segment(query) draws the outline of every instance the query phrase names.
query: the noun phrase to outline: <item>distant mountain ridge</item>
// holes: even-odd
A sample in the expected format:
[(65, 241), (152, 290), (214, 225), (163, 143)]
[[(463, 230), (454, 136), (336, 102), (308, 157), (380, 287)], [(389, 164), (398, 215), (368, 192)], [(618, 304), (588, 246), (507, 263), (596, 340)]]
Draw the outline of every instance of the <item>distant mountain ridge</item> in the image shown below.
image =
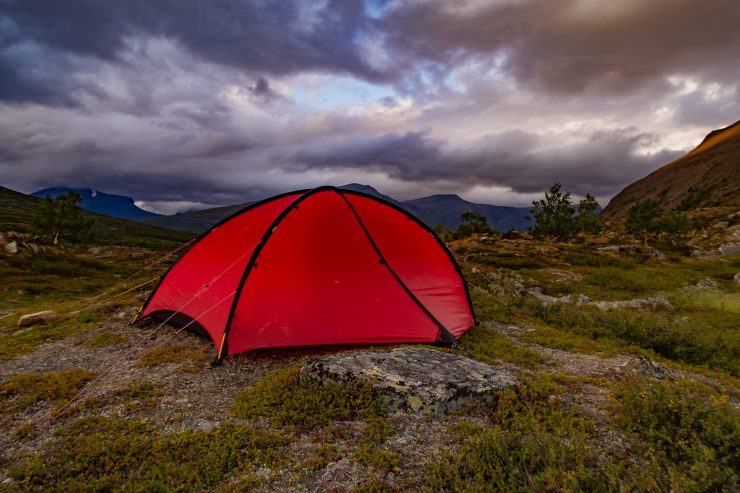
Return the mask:
[[(371, 186), (355, 183), (339, 186), (338, 188), (360, 192), (383, 199), (406, 210), (417, 217), (431, 228), (441, 225), (451, 230), (459, 226), (461, 213), (468, 211), (479, 212), (485, 216), (494, 229), (503, 232), (513, 229), (524, 231), (532, 224), (526, 217), (530, 208), (520, 208), (471, 203), (455, 195), (435, 195), (407, 201), (399, 201), (383, 194)], [(167, 216), (161, 216), (143, 220), (149, 224), (196, 233), (204, 232), (224, 218), (251, 204), (250, 202), (241, 204)]]
[(40, 198), (44, 198), (48, 195), (53, 198), (71, 191), (79, 193), (82, 197), (81, 208), (88, 211), (122, 219), (126, 219), (139, 221), (160, 216), (158, 214), (144, 210), (136, 206), (133, 199), (129, 197), (105, 193), (89, 188), (51, 187), (34, 192), (30, 195)]
[(684, 156), (658, 169), (652, 173), (628, 186), (613, 198), (604, 210), (603, 215), (608, 220), (622, 218), (636, 201), (650, 198), (658, 201), (664, 209), (670, 210), (678, 208), (687, 209), (716, 206), (733, 207), (740, 207), (740, 120), (730, 126), (710, 132), (698, 146)]

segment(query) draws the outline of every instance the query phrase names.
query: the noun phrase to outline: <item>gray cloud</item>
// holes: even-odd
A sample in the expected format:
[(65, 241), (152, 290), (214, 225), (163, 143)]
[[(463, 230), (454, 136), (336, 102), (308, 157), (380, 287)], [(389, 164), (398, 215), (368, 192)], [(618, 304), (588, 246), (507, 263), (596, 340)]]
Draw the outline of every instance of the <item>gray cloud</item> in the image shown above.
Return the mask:
[(613, 131), (599, 131), (588, 135), (585, 141), (539, 150), (535, 146), (544, 139), (536, 134), (515, 130), (488, 136), (476, 142), (469, 148), (454, 148), (439, 140), (428, 137), (423, 133), (390, 134), (347, 142), (341, 145), (299, 152), (293, 156), (288, 169), (295, 171), (318, 168), (331, 169), (359, 168), (381, 171), (393, 178), (410, 182), (428, 182), (443, 181), (457, 184), (457, 189), (467, 189), (477, 185), (506, 186), (519, 193), (539, 192), (546, 189), (555, 181), (559, 181), (576, 194), (592, 193), (601, 196), (610, 195), (620, 190), (625, 184), (645, 175), (647, 171), (678, 157), (682, 153), (665, 151), (649, 155), (639, 155), (639, 147), (650, 142), (655, 136), (639, 133), (634, 129), (620, 129)]
[(497, 62), (498, 69), (512, 76), (521, 84), (556, 93), (576, 94), (581, 91), (624, 92), (654, 79), (677, 73), (697, 74), (707, 81), (736, 82), (739, 69), (737, 64), (728, 61), (740, 59), (740, 4), (734, 0), (719, 0), (708, 2), (701, 0), (669, 0), (609, 2), (585, 2), (577, 0), (529, 0), (516, 2), (497, 2), (474, 4), (466, 8), (447, 2), (408, 2), (397, 5), (381, 21), (382, 30), (387, 33), (390, 44), (400, 51), (422, 60), (433, 60), (444, 65), (454, 64), (465, 58), (476, 57), (482, 63)]
[[(160, 37), (173, 40), (202, 60), (253, 72), (278, 76), (312, 70), (351, 74), (372, 81), (382, 81), (394, 76), (370, 65), (363, 55), (358, 35), (371, 27), (362, 1), (332, 0), (317, 8), (310, 2), (288, 1), (274, 2), (227, 0), (205, 3), (195, 0), (132, 0), (124, 2), (109, 2), (94, 0), (66, 0), (62, 2), (49, 2), (41, 0), (1, 0), (0, 5), (0, 73), (4, 82), (0, 89), (0, 99), (21, 102), (65, 103), (60, 88), (55, 92), (51, 89), (48, 78), (38, 76), (38, 67), (71, 55), (106, 61), (121, 61), (131, 39)], [(19, 46), (39, 46), (41, 51), (30, 65), (12, 59)], [(269, 92), (269, 83), (259, 75), (253, 88), (256, 93), (264, 95)], [(64, 82), (70, 71), (56, 70), (53, 75)]]
[[(373, 2), (330, 0), (324, 3), (227, 0), (206, 3), (194, 0), (64, 1), (0, 0), (0, 175), (5, 185), (27, 191), (53, 185), (89, 186), (151, 202), (226, 204), (256, 199), (272, 193), (326, 183), (367, 182), (409, 197), (426, 193), (462, 193), (483, 187), (511, 189), (504, 199), (519, 200), (544, 190), (556, 179), (573, 193), (605, 197), (678, 156), (706, 131), (737, 121), (739, 108), (740, 52), (740, 3), (675, 0), (604, 2), (537, 0), (461, 4), (445, 2)], [(320, 98), (327, 101), (352, 99), (333, 77), (384, 85), (378, 100), (314, 107), (306, 101), (312, 76), (324, 85)]]

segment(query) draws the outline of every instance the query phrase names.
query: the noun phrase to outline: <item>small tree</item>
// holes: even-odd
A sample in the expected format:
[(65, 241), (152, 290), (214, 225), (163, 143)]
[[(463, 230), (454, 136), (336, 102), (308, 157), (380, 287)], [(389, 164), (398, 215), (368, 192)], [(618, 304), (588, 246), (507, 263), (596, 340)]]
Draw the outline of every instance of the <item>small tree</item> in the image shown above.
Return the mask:
[(657, 235), (660, 231), (660, 222), (659, 220), (663, 213), (662, 209), (657, 201), (652, 199), (647, 199), (643, 201), (638, 200), (628, 211), (626, 222), (626, 227), (627, 231), (640, 238), (647, 244), (648, 239)]
[(561, 184), (556, 181), (545, 195), (544, 200), (533, 201), (533, 207), (530, 211), (529, 219), (534, 219), (535, 223), (529, 230), (532, 235), (537, 239), (552, 238), (562, 241), (570, 239), (575, 232), (574, 210), (570, 198), (570, 192), (561, 193)]
[(82, 199), (81, 195), (76, 192), (69, 192), (54, 199), (47, 195), (35, 208), (32, 226), (34, 232), (41, 237), (51, 240), (55, 245), (59, 243), (60, 238), (83, 242), (90, 240), (92, 231), (92, 221), (84, 218), (78, 205)]
[(578, 215), (576, 220), (578, 229), (584, 233), (598, 234), (603, 229), (604, 225), (602, 218), (599, 215), (599, 210), (600, 206), (597, 200), (591, 195), (587, 193), (586, 197), (579, 202)]
[(490, 234), (494, 233), (486, 217), (481, 213), (473, 211), (466, 211), (461, 214), (461, 223), (454, 232), (454, 238), (457, 239), (468, 237), (474, 234)]
[(688, 216), (685, 212), (677, 211), (673, 211), (656, 219), (656, 227), (661, 235), (667, 238), (675, 248), (678, 242), (683, 242), (690, 228), (690, 222)]

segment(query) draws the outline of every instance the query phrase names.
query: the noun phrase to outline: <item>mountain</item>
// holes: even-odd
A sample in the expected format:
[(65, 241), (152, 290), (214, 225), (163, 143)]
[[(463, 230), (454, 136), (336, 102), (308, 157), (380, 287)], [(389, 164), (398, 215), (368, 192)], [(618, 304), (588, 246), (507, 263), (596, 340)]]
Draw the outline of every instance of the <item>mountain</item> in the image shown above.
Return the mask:
[(79, 193), (82, 197), (81, 208), (88, 211), (122, 219), (139, 220), (155, 217), (160, 215), (142, 209), (136, 206), (133, 199), (129, 197), (104, 193), (88, 188), (81, 189), (64, 187), (54, 187), (40, 190), (31, 194), (33, 197), (44, 198), (47, 194), (53, 198), (71, 191)]
[(740, 207), (740, 120), (731, 126), (710, 132), (700, 145), (684, 156), (660, 168), (649, 175), (628, 186), (612, 199), (603, 212), (604, 217), (608, 220), (622, 218), (636, 201), (651, 198), (659, 201), (664, 209), (689, 209), (714, 206)]
[[(103, 245), (121, 245), (152, 248), (157, 249), (173, 248), (173, 246), (191, 239), (192, 235), (184, 232), (165, 229), (149, 225), (136, 221), (115, 218), (83, 210), (82, 214), (89, 220), (93, 221), (93, 243)], [(41, 199), (0, 186), (0, 232), (14, 231), (22, 233), (30, 233), (34, 212), (34, 208)]]
[(367, 194), (381, 199), (399, 206), (403, 207), (402, 203), (390, 197), (379, 192), (378, 190), (371, 186), (362, 184), (354, 183), (339, 186), (338, 188)]
[[(430, 227), (442, 224), (447, 228), (456, 228), (460, 223), (460, 216), (463, 212), (472, 211), (482, 213), (488, 220), (494, 229), (504, 232), (513, 229), (524, 230), (532, 223), (525, 218), (530, 208), (517, 208), (468, 202), (456, 195), (436, 195), (403, 202), (383, 194), (371, 186), (355, 183), (351, 183), (337, 188), (360, 192), (380, 198), (396, 205), (412, 213)], [(245, 207), (251, 203), (235, 205), (177, 214), (169, 216), (160, 216), (143, 220), (148, 224), (194, 233), (202, 233), (226, 217)]]
[(456, 195), (448, 194), (430, 196), (403, 202), (402, 206), (431, 227), (442, 224), (449, 229), (456, 228), (460, 223), (460, 217), (463, 212), (472, 211), (483, 214), (494, 229), (503, 232), (513, 229), (524, 231), (531, 225), (531, 221), (527, 220), (525, 216), (529, 213), (530, 207), (520, 208), (473, 203), (467, 201)]
[(199, 234), (206, 231), (223, 219), (233, 214), (243, 208), (254, 202), (248, 202), (240, 204), (206, 209), (184, 213), (180, 213), (168, 216), (162, 215), (142, 220), (143, 222), (150, 225)]

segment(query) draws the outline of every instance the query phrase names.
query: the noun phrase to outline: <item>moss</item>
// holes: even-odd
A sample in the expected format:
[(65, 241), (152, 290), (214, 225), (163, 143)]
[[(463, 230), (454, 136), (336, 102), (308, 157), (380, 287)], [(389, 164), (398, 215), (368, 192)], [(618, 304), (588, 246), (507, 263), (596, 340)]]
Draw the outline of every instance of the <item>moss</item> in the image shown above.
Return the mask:
[(47, 401), (55, 403), (61, 403), (73, 398), (96, 374), (81, 368), (72, 370), (32, 374), (17, 374), (7, 379), (0, 384), (0, 397), (2, 401), (0, 405), (0, 412), (15, 412), (22, 411), (35, 404), (42, 401)]
[(106, 331), (94, 335), (85, 343), (85, 347), (92, 349), (104, 348), (109, 346), (128, 342), (128, 336), (120, 335), (114, 332)]
[(236, 400), (230, 411), (232, 415), (244, 419), (268, 418), (275, 427), (293, 426), (297, 428), (313, 430), (323, 427), (335, 420), (362, 419), (381, 418), (384, 414), (383, 406), (375, 394), (370, 384), (366, 382), (355, 382), (345, 385), (333, 383), (302, 382), (299, 377), (301, 367), (297, 365), (269, 374), (252, 387), (237, 395)]
[(140, 367), (149, 367), (172, 363), (177, 363), (189, 361), (196, 365), (205, 363), (207, 358), (205, 353), (201, 351), (192, 349), (185, 345), (179, 344), (168, 345), (155, 348), (138, 359), (136, 365)]
[(19, 482), (14, 487), (20, 491), (200, 491), (211, 489), (237, 475), (243, 487), (256, 486), (257, 482), (250, 474), (254, 466), (278, 467), (284, 459), (283, 448), (288, 441), (279, 434), (246, 426), (224, 425), (210, 432), (188, 431), (164, 435), (146, 421), (114, 420), (100, 417), (79, 419), (70, 427), (57, 432), (57, 439), (43, 452), (26, 458), (22, 464), (11, 469), (9, 475)]

